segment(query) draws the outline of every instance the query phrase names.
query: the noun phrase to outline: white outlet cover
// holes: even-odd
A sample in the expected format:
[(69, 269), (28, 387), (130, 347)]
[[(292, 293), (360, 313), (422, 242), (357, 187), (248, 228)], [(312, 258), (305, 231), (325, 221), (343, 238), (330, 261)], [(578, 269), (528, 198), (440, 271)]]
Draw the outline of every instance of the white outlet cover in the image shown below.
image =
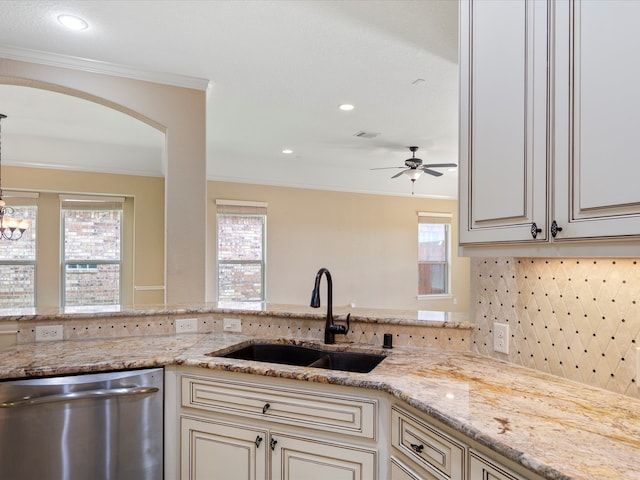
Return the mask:
[(509, 325), (507, 324), (493, 323), (493, 348), (495, 352), (507, 354), (509, 353)]
[(241, 319), (233, 318), (224, 318), (223, 321), (223, 331), (228, 332), (241, 332), (242, 330), (242, 324)]
[(59, 341), (63, 340), (63, 325), (46, 325), (44, 326), (36, 326), (35, 333), (35, 338), (36, 342), (49, 341)]
[(198, 322), (196, 318), (189, 319), (177, 319), (175, 323), (176, 333), (194, 333), (198, 331)]

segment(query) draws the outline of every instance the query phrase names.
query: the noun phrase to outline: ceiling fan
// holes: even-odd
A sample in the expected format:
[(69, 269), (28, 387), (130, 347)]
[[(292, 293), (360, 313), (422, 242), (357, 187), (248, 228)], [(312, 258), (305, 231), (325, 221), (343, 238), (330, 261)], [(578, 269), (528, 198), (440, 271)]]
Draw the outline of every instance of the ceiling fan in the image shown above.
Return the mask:
[(405, 160), (404, 165), (406, 166), (396, 167), (390, 167), (372, 168), (371, 170), (393, 169), (397, 168), (404, 169), (391, 177), (393, 179), (405, 174), (411, 179), (412, 185), (419, 178), (422, 173), (426, 173), (435, 177), (439, 177), (443, 175), (443, 173), (432, 169), (435, 168), (457, 167), (457, 164), (453, 163), (427, 164), (423, 164), (421, 158), (416, 158), (415, 154), (419, 147), (415, 146), (409, 146), (408, 148), (412, 153), (412, 157)]

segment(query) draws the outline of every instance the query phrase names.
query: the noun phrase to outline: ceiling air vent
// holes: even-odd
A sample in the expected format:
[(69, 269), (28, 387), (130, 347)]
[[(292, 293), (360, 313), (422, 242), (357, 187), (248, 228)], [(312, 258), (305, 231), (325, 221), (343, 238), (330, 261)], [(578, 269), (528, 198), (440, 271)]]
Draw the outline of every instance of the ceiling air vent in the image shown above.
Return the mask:
[(370, 132), (360, 131), (355, 134), (354, 135), (354, 136), (364, 138), (374, 138), (381, 134), (378, 132)]

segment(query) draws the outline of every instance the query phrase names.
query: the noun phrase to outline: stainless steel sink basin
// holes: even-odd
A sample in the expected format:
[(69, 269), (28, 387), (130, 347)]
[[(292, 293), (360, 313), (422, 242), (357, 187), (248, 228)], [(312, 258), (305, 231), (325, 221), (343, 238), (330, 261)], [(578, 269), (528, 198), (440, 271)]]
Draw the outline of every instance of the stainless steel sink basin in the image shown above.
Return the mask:
[(298, 345), (286, 344), (261, 344), (257, 343), (242, 347), (223, 354), (212, 353), (208, 355), (220, 357), (299, 366), (305, 366), (335, 370), (362, 373), (368, 373), (384, 359), (384, 355), (368, 353), (326, 350)]

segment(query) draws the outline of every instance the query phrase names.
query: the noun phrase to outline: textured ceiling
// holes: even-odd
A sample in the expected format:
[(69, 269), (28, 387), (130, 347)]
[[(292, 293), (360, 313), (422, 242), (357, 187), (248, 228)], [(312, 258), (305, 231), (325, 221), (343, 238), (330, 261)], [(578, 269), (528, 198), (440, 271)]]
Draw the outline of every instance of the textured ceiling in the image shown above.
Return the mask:
[[(208, 179), (385, 194), (411, 195), (411, 183), (406, 176), (390, 179), (399, 170), (371, 171), (375, 167), (400, 166), (409, 153), (405, 146), (420, 145), (418, 155), (427, 163), (457, 163), (457, 0), (406, 1), (400, 0), (372, 1), (188, 1), (54, 1), (0, 0), (0, 57), (29, 59), (54, 54), (124, 66), (152, 75), (165, 73), (210, 81), (207, 110), (207, 165)], [(57, 168), (151, 175), (162, 175), (162, 137), (156, 131), (117, 112), (62, 95), (14, 86), (0, 86), (0, 112), (10, 116), (3, 123), (3, 161), (7, 164), (48, 165)], [(415, 184), (415, 195), (456, 198), (457, 194), (457, 171), (443, 170), (444, 176), (437, 179), (424, 174)], [(91, 25), (83, 32), (66, 31), (55, 19), (61, 13), (78, 14)], [(344, 102), (356, 105), (352, 112), (342, 112), (336, 107)], [(380, 133), (374, 138), (360, 138), (353, 135), (360, 131)], [(290, 156), (280, 153), (285, 146), (295, 151)]]

